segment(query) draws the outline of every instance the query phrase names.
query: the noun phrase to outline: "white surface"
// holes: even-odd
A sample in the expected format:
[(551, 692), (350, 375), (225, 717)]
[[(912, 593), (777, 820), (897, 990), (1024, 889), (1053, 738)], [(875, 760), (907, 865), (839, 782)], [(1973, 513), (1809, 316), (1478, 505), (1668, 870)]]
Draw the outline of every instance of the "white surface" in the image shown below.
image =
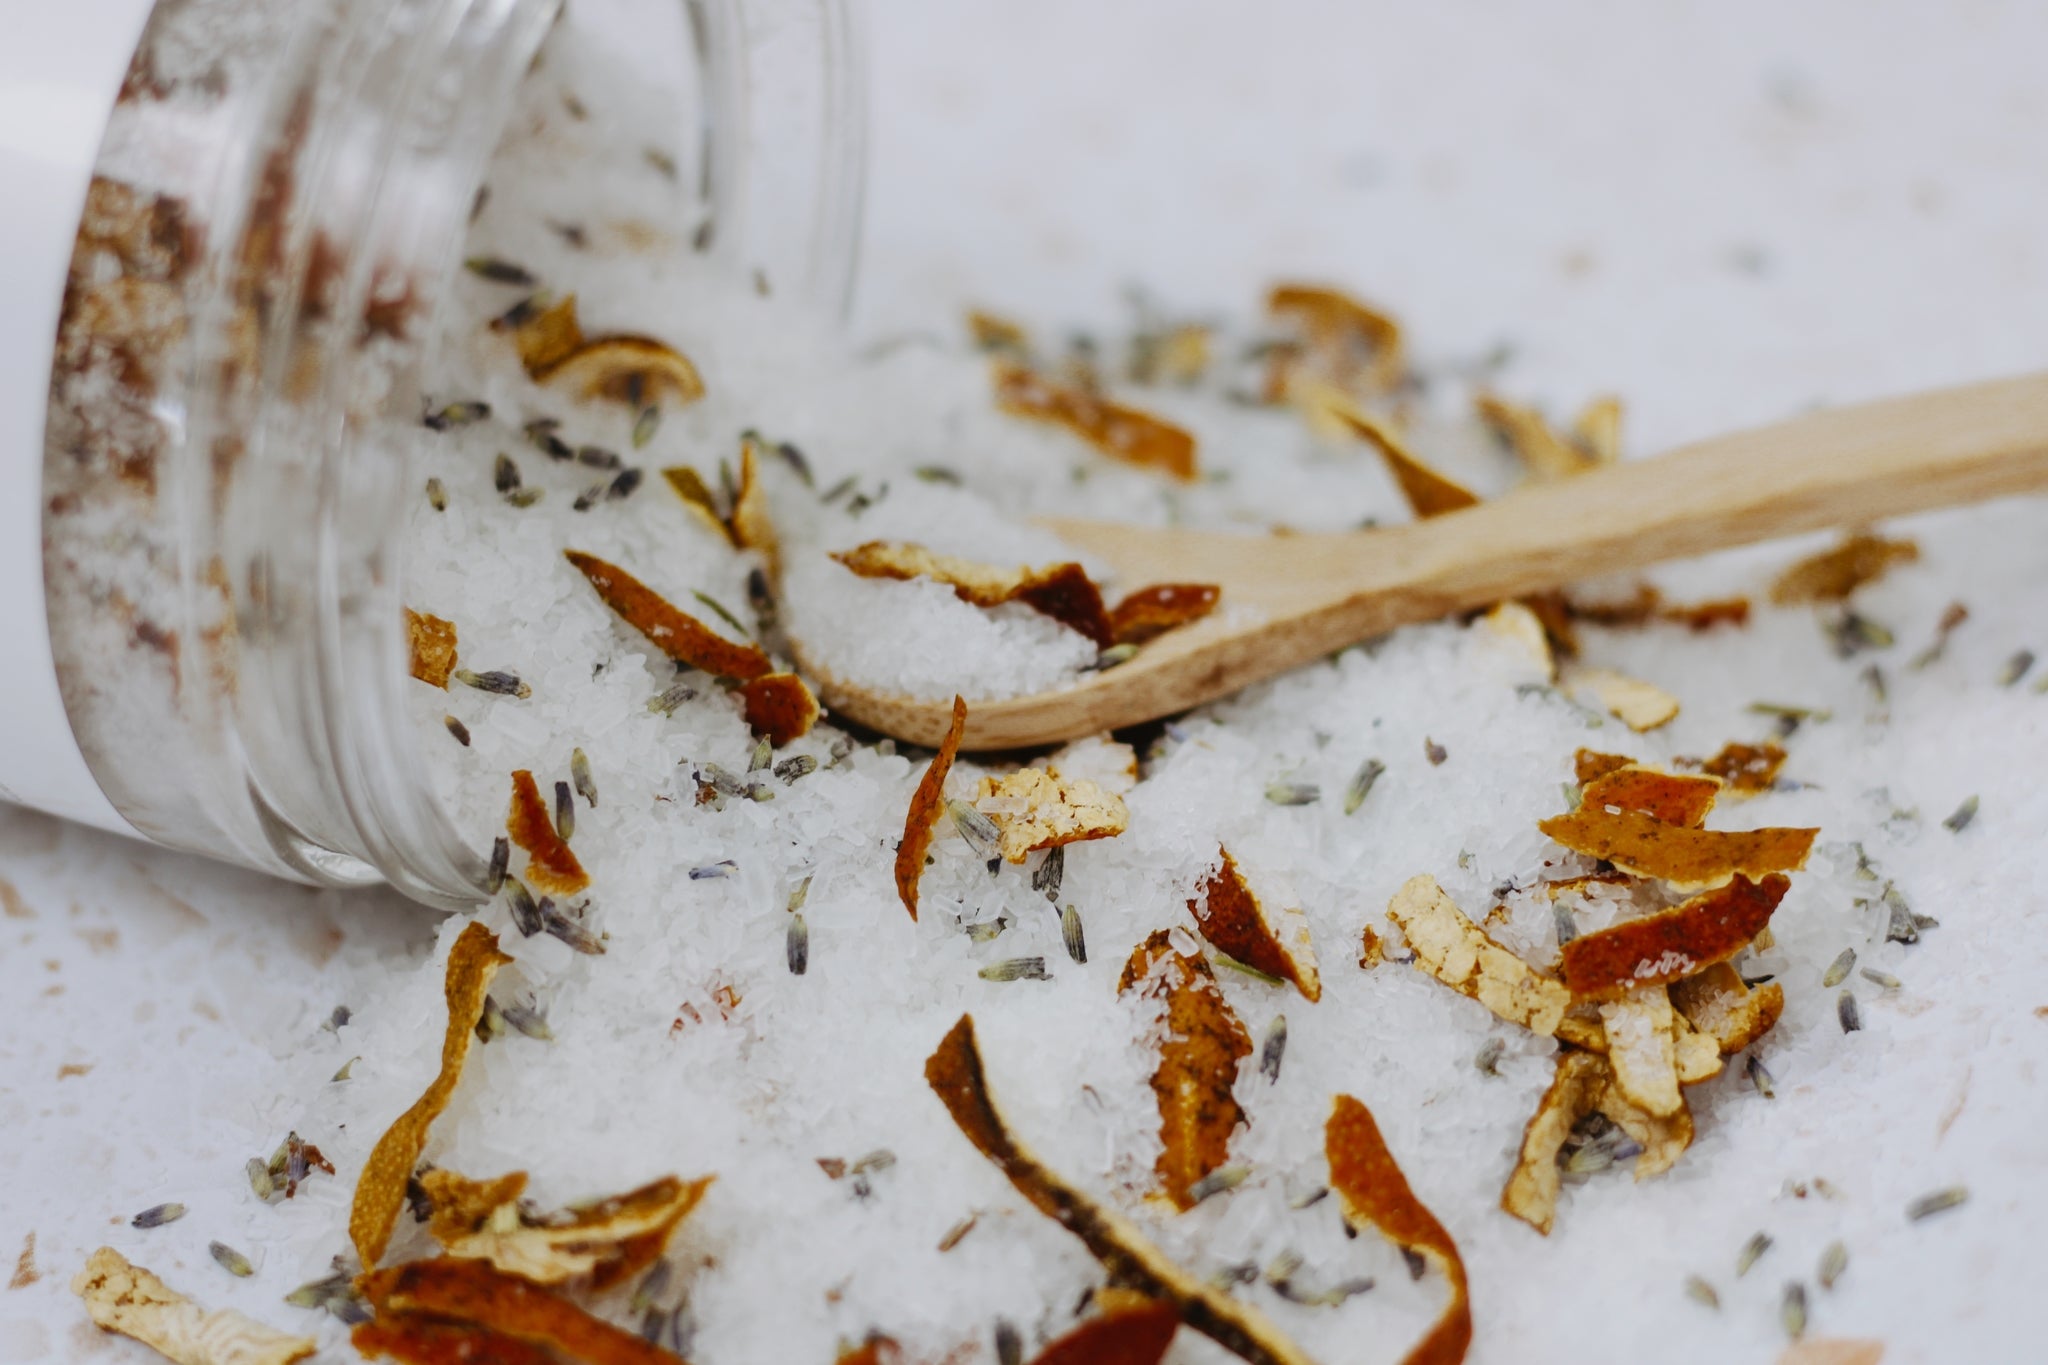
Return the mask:
[[(1628, 395), (1632, 449), (1783, 414), (1805, 404), (2016, 370), (2048, 362), (2048, 281), (2039, 246), (2048, 197), (2035, 168), (2045, 103), (2035, 73), (2048, 15), (2030, 7), (1702, 6), (1670, 11), (1547, 5), (1539, 22), (1490, 6), (1272, 5), (1266, 29), (1224, 4), (1002, 7), (878, 2), (875, 25), (878, 128), (865, 326), (952, 328), (961, 296), (1047, 320), (1107, 313), (1114, 286), (1140, 279), (1174, 307), (1248, 305), (1259, 283), (1281, 272), (1330, 275), (1400, 310), (1426, 355), (1476, 354), (1504, 335), (1521, 346), (1503, 386), (1562, 406), (1610, 386)], [(29, 917), (0, 922), (0, 1286), (28, 1232), (38, 1233), (42, 1281), (0, 1294), (0, 1362), (143, 1356), (86, 1328), (62, 1286), (86, 1248), (136, 1210), (236, 1167), (296, 1116), (271, 1110), (272, 1057), (300, 1044), (331, 1006), (351, 965), (421, 952), (432, 923), (383, 899), (320, 896), (16, 813), (0, 814), (0, 867)], [(2008, 857), (1993, 878), (1972, 864), (2040, 834), (1995, 817), (2041, 767), (2041, 721), (2012, 710), (1926, 719), (1901, 760), (1968, 760), (2000, 774), (1970, 843), (1922, 839), (1945, 924), (1912, 959), (1926, 1010), (1875, 1017), (1870, 1033), (1948, 1064), (1954, 1087), (1885, 1102), (1882, 1069), (1816, 1077), (1784, 1121), (1785, 1165), (1732, 1192), (1708, 1173), (1727, 1148), (1704, 1144), (1656, 1198), (1667, 1223), (1615, 1201), (1614, 1230), (1695, 1243), (1733, 1318), (1770, 1317), (1781, 1280), (1809, 1272), (1832, 1206), (1777, 1197), (1781, 1178), (1860, 1170), (1845, 1219), (1890, 1223), (1901, 1199), (1955, 1175), (1977, 1192), (1968, 1208), (1919, 1228), (1924, 1290), (1883, 1295), (1858, 1261), (1834, 1296), (1815, 1295), (1816, 1329), (1894, 1340), (1892, 1360), (2022, 1360), (2048, 1333), (2030, 1232), (2045, 1214), (2042, 1147), (2027, 1108), (2048, 1051), (2038, 934), (2021, 933), (2040, 878)], [(1669, 1359), (1731, 1359), (1715, 1328), (1673, 1292)], [(1558, 1271), (1532, 1236), (1519, 1257), (1474, 1268), (1483, 1325), (1515, 1276)], [(1729, 1227), (1766, 1221), (1789, 1234), (1751, 1277), (1731, 1286)], [(180, 1246), (240, 1228), (252, 1209), (196, 1207), (187, 1222), (151, 1235)], [(1984, 676), (2022, 637), (1958, 637), (1957, 675)], [(1614, 1311), (1592, 1286), (1556, 1302), (1561, 1323)], [(1855, 1093), (1863, 1136), (1823, 1121), (1836, 1087)], [(293, 1266), (250, 1288), (256, 1307), (290, 1288)], [(205, 1254), (174, 1280), (211, 1291)], [(1748, 247), (1763, 250), (1761, 274), (1734, 264)], [(1927, 790), (1936, 817), (1963, 793)], [(1975, 586), (1987, 609), (2006, 584)]]
[(78, 220), (102, 132), (151, 0), (66, 0), (60, 4), (12, 7), (0, 47), (0, 181), (9, 195), (0, 219), (0, 639), (7, 642), (7, 667), (0, 670), (0, 801), (13, 800), (116, 831), (129, 829), (96, 785), (71, 734), (52, 666), (42, 590), (41, 537), (43, 422), (59, 310)]

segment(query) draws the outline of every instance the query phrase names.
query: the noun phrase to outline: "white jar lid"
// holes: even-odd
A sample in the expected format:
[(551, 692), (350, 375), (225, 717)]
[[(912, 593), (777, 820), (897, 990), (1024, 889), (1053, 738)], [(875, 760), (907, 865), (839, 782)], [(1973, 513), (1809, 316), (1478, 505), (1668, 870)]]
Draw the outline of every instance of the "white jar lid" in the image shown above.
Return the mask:
[(60, 696), (49, 640), (42, 576), (41, 484), (45, 417), (59, 311), (80, 216), (103, 132), (153, 0), (59, 0), (55, 3), (11, 6), (0, 51), (0, 242), (0, 661), (0, 798), (124, 833), (134, 832), (101, 792), (78, 749)]

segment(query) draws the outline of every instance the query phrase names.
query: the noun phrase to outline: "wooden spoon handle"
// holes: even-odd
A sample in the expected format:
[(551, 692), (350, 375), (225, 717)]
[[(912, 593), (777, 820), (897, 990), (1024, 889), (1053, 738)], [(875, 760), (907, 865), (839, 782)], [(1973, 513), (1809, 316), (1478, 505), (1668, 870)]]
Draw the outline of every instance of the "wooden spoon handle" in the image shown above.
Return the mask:
[(1606, 574), (1786, 535), (2048, 488), (2048, 375), (2036, 375), (1815, 413), (1769, 427), (1712, 439), (1653, 459), (1621, 463), (1572, 479), (1533, 486), (1463, 511), (1400, 528), (1362, 554), (1343, 595), (1359, 606), (1366, 595), (1382, 597), (1390, 626)]

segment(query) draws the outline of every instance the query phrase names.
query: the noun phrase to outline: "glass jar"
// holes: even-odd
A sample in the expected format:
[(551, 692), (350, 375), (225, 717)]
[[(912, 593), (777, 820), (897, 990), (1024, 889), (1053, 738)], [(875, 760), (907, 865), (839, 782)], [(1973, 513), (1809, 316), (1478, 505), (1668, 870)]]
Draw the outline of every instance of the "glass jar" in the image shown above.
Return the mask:
[[(40, 460), (0, 452), (0, 511), (42, 548), (34, 615), (23, 606), (26, 554), (0, 559), (0, 638), (27, 644), (0, 697), (0, 796), (284, 877), (346, 887), (387, 881), (409, 896), (459, 906), (483, 895), (485, 854), (457, 837), (423, 769), (401, 691), (409, 673), (402, 623), (401, 509), (416, 495), (428, 325), (462, 263), (464, 235), (517, 91), (556, 24), (586, 30), (665, 100), (667, 126), (649, 134), (680, 187), (686, 221), (676, 226), (723, 273), (769, 272), (787, 295), (843, 313), (857, 262), (865, 98), (850, 0), (66, 0), (100, 21), (54, 22), (26, 42), (82, 69), (85, 45), (131, 53), (109, 111), (76, 98), (91, 74), (74, 72), (63, 114), (105, 129), (96, 154), (73, 133), (41, 162), (59, 188), (67, 156), (85, 148), (66, 211), (85, 201), (66, 252), (41, 283), (57, 322), (29, 431), (41, 426)], [(20, 429), (25, 394), (0, 389), (0, 439)], [(0, 359), (32, 350), (36, 337), (0, 336)]]

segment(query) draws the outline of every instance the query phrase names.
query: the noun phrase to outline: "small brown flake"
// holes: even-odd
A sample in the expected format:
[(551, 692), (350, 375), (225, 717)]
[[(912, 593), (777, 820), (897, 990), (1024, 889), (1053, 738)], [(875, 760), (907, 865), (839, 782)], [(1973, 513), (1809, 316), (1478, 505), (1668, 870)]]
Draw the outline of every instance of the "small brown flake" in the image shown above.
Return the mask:
[(1209, 963), (1202, 957), (1175, 951), (1170, 931), (1158, 930), (1134, 949), (1119, 980), (1118, 995), (1134, 993), (1164, 1014), (1165, 1026), (1151, 1083), (1160, 1113), (1162, 1149), (1155, 1166), (1162, 1193), (1177, 1209), (1185, 1210), (1197, 1203), (1191, 1188), (1225, 1164), (1230, 1141), (1245, 1117), (1233, 1094), (1239, 1062), (1253, 1051), (1250, 1036), (1221, 992)]
[(918, 886), (932, 840), (937, 817), (944, 804), (944, 783), (958, 751), (968, 713), (964, 699), (956, 695), (953, 702), (951, 722), (948, 731), (913, 795), (906, 817), (904, 832), (897, 849), (894, 873), (899, 896), (913, 921), (918, 918)]
[(25, 1234), (23, 1244), (7, 1286), (11, 1290), (23, 1289), (37, 1282), (42, 1276), (35, 1263), (36, 1235), (32, 1230)]
[(1362, 928), (1359, 962), (1361, 969), (1369, 970), (1379, 965), (1384, 959), (1384, 945), (1378, 932), (1369, 924)]
[(1635, 764), (1636, 760), (1623, 755), (1604, 753), (1582, 748), (1576, 751), (1574, 762), (1576, 782), (1582, 787), (1611, 772)]
[(457, 661), (457, 630), (455, 624), (445, 619), (404, 608), (404, 614), (410, 653), (409, 669), (413, 677), (435, 687), (446, 688)]

